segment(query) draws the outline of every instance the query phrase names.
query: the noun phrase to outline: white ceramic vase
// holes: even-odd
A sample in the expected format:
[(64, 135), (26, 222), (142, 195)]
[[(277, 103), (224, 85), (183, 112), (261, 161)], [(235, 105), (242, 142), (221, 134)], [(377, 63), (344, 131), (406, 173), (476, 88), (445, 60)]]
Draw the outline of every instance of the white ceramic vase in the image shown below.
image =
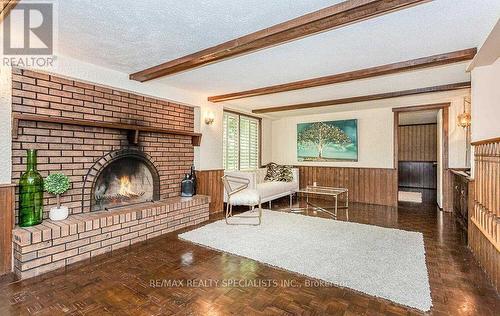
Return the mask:
[(61, 207), (54, 207), (50, 209), (49, 214), (49, 218), (54, 221), (57, 221), (66, 219), (68, 216), (68, 207), (64, 206), (59, 206)]

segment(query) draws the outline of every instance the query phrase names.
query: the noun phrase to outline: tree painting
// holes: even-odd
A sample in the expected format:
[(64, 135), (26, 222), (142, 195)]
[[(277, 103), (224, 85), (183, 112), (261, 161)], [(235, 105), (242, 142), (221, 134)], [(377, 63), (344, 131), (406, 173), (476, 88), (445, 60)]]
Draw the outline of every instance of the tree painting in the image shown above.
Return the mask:
[(335, 161), (340, 160), (357, 161), (357, 120), (345, 120), (343, 121), (335, 121), (308, 123), (302, 123), (297, 125), (297, 152), (299, 161)]

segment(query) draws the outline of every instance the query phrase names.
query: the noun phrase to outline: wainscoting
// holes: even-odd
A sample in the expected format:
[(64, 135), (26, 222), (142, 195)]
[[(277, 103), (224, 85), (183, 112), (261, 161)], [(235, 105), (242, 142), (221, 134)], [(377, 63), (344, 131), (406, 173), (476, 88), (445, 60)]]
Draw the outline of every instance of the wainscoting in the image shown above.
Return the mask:
[(220, 169), (218, 170), (208, 170), (196, 171), (196, 175), (198, 180), (197, 187), (197, 193), (210, 196), (211, 200), (209, 207), (210, 213), (215, 213), (223, 211), (223, 186), (221, 178), (224, 174), (224, 170)]
[(299, 168), (300, 187), (304, 187), (307, 185), (312, 185), (314, 181), (320, 186), (325, 186), (344, 187), (349, 189), (349, 202), (355, 202), (393, 206), (397, 205), (397, 169), (367, 168), (354, 168), (332, 167), (300, 166), (296, 166)]
[(473, 143), (475, 156), (475, 180), (473, 209), (469, 213), (468, 243), (471, 250), (480, 264), (487, 273), (499, 293), (500, 291), (500, 184), (500, 138)]
[(14, 204), (15, 185), (11, 185), (0, 185), (0, 275), (3, 275), (12, 271), (12, 232), (13, 226)]

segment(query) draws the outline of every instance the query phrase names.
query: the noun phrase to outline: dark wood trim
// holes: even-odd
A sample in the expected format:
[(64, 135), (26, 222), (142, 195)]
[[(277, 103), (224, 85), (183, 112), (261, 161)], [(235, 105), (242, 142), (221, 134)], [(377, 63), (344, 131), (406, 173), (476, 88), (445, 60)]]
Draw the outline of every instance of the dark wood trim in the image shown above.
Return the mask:
[(0, 13), (0, 23), (2, 23), (5, 18), (9, 15), (11, 11), (20, 1), (18, 0), (12, 0), (8, 1), (0, 1), (1, 6), (2, 5)]
[(452, 104), (448, 103), (438, 103), (434, 104), (430, 104), (413, 106), (403, 107), (397, 107), (392, 109), (393, 112), (407, 112), (420, 111), (427, 110), (442, 109), (450, 106)]
[(175, 135), (191, 136), (193, 146), (200, 146), (202, 134), (198, 133), (174, 129), (169, 129), (146, 126), (128, 124), (103, 122), (99, 121), (70, 119), (66, 118), (40, 115), (26, 114), (13, 114), (13, 139), (17, 138), (17, 129), (19, 120), (28, 121), (43, 122), (73, 125), (106, 128), (124, 130), (129, 131), (128, 139), (133, 141), (138, 139), (138, 132), (150, 132)]
[[(394, 135), (393, 142), (393, 151), (394, 149), (393, 156), (393, 169), (394, 169), (398, 170), (399, 156), (399, 141), (398, 143), (399, 137), (399, 128), (398, 130), (399, 124), (399, 114), (396, 112), (394, 112), (394, 122), (393, 131)], [(399, 181), (397, 173), (396, 172), (397, 183), (400, 183), (397, 181)]]
[(444, 85), (421, 88), (392, 92), (370, 95), (361, 96), (339, 99), (329, 100), (316, 102), (297, 104), (273, 107), (269, 107), (253, 110), (252, 113), (260, 114), (265, 113), (287, 111), (321, 107), (344, 104), (354, 103), (386, 99), (394, 98), (412, 95), (455, 90), (470, 88), (471, 84), (470, 82), (463, 82), (459, 83), (456, 83)]
[(497, 137), (493, 138), (487, 139), (471, 142), (471, 145), (476, 146), (487, 144), (500, 142), (500, 137)]
[(341, 27), (420, 4), (428, 2), (430, 0), (348, 0), (302, 16), (284, 22), (226, 42), (149, 68), (130, 75), (130, 79), (142, 82), (203, 66), (230, 58), (264, 49), (332, 29)]
[(363, 69), (337, 74), (282, 84), (265, 87), (237, 92), (208, 97), (208, 101), (213, 102), (219, 102), (272, 94), (333, 84), (368, 78), (399, 73), (414, 70), (427, 68), (470, 60), (474, 57), (477, 52), (476, 48), (467, 49), (415, 59), (389, 64)]
[(0, 276), (12, 272), (12, 232), (14, 220), (13, 218), (14, 214), (15, 192), (15, 184), (4, 184), (0, 186)]

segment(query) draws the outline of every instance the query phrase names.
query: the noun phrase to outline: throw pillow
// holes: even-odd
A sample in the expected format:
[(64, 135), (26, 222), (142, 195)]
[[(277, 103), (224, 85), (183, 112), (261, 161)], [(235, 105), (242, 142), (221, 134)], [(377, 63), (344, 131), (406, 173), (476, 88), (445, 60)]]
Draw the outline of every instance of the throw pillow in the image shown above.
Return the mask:
[(266, 181), (281, 181), (279, 180), (281, 176), (280, 166), (275, 163), (270, 163), (266, 165), (267, 171), (266, 175), (264, 179)]
[(290, 166), (280, 166), (280, 177), (279, 181), (288, 182), (292, 182), (293, 180), (293, 175), (292, 170)]

